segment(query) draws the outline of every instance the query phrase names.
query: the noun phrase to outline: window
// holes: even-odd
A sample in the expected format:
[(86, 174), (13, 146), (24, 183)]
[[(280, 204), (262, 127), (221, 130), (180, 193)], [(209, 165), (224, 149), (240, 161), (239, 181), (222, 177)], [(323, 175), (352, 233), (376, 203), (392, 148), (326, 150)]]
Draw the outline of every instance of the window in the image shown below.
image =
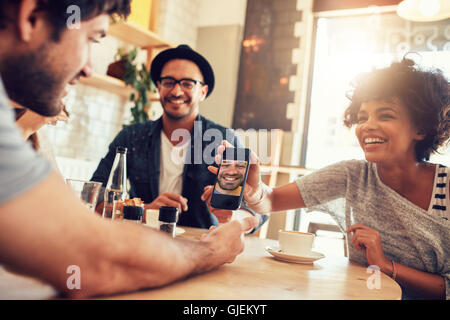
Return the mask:
[[(403, 20), (394, 13), (384, 13), (342, 17), (335, 16), (315, 18), (315, 42), (309, 113), (309, 118), (305, 120), (307, 129), (302, 164), (308, 168), (317, 169), (342, 160), (355, 159), (364, 159), (364, 154), (360, 148), (354, 133), (354, 128), (348, 129), (343, 124), (343, 114), (349, 103), (345, 93), (350, 89), (349, 83), (358, 74), (376, 68), (389, 66), (392, 61), (399, 60), (410, 50), (421, 54), (410, 56), (422, 66), (431, 66), (441, 68), (450, 79), (450, 27), (449, 20), (430, 23), (415, 23)], [(324, 213), (312, 212), (298, 216), (300, 231), (307, 231), (310, 222), (333, 224), (331, 217)], [(316, 245), (319, 251), (332, 253), (343, 252), (341, 241), (328, 241), (321, 246), (317, 241)], [(431, 161), (450, 166), (450, 148), (442, 151), (443, 155), (432, 155)]]
[[(350, 130), (342, 125), (343, 114), (350, 101), (344, 95), (350, 88), (349, 83), (359, 73), (369, 71), (374, 67), (382, 67), (389, 66), (392, 61), (401, 59), (405, 53), (412, 51), (420, 54), (410, 56), (422, 66), (428, 67), (432, 66), (443, 69), (446, 74), (450, 79), (450, 27), (449, 20), (430, 23), (415, 23), (403, 20), (394, 13), (385, 13), (359, 16), (320, 18), (316, 19), (316, 36), (310, 107), (310, 116), (308, 120), (308, 126), (305, 165), (309, 168), (319, 168), (345, 159), (364, 159), (364, 155), (359, 146), (354, 134), (354, 129)], [(443, 155), (433, 155), (430, 161), (441, 163), (450, 166), (450, 149), (442, 151)]]

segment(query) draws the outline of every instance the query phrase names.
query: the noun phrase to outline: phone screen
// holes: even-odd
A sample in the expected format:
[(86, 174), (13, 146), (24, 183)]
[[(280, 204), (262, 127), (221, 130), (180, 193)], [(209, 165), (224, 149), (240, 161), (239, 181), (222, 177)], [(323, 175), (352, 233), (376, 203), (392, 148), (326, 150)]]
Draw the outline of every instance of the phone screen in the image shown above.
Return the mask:
[(216, 208), (230, 209), (233, 210), (239, 207), (242, 198), (249, 167), (249, 149), (231, 149), (227, 148), (224, 153), (219, 169), (211, 201), (211, 205)]
[(221, 164), (219, 170), (215, 187), (215, 192), (217, 193), (235, 196), (240, 196), (244, 183), (248, 161), (228, 160), (224, 159)]

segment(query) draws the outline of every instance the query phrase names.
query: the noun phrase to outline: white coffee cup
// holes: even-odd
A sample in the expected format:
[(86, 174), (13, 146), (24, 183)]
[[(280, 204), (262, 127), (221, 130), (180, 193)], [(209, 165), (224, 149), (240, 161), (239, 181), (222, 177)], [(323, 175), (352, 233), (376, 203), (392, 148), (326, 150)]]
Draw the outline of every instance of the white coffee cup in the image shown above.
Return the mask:
[(311, 233), (306, 233), (294, 231), (284, 230), (279, 230), (279, 237), (278, 239), (280, 248), (283, 253), (295, 255), (302, 256), (308, 255), (311, 251), (315, 235)]

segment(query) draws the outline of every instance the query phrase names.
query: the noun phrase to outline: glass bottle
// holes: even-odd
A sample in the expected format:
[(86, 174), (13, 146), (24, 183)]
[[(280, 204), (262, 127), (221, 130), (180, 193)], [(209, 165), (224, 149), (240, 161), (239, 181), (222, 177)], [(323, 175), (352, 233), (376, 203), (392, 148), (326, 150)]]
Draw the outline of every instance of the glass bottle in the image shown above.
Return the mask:
[(113, 164), (105, 191), (104, 200), (104, 206), (102, 216), (103, 218), (107, 218), (116, 219), (116, 202), (119, 200), (123, 200), (127, 198), (127, 192), (126, 183), (127, 179), (126, 170), (126, 158), (127, 148), (123, 147), (116, 147), (116, 155)]
[(161, 206), (159, 210), (159, 228), (160, 230), (168, 233), (173, 237), (175, 237), (176, 224), (178, 219), (178, 208), (174, 207), (165, 206)]

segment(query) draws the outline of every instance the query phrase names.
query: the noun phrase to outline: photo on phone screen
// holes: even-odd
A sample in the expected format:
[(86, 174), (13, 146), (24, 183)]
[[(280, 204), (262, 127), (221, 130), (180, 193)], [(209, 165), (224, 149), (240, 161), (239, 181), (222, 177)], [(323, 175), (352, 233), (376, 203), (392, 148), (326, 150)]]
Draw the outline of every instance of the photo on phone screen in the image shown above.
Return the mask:
[(250, 152), (249, 149), (240, 149), (226, 148), (223, 154), (211, 200), (211, 205), (216, 208), (235, 210), (239, 208), (241, 203), (249, 166), (249, 156)]

